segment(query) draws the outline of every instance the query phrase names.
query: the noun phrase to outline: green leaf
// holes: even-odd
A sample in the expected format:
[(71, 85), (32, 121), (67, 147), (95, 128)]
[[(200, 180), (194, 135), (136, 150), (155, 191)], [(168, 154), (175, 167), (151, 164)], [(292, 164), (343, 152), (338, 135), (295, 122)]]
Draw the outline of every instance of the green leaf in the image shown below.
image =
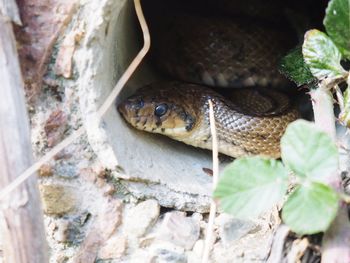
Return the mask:
[(297, 120), (289, 125), (286, 130), (286, 131), (281, 140), (281, 154), (284, 164), (294, 172), (298, 176), (303, 177), (307, 177), (314, 180), (321, 180), (333, 175), (336, 171), (338, 167), (338, 151), (336, 146), (329, 135), (319, 130), (315, 125), (316, 124), (303, 120)]
[(288, 78), (293, 81), (299, 86), (306, 84), (309, 84), (316, 81), (316, 79), (312, 74), (309, 68), (304, 61), (302, 50), (301, 46), (298, 46), (290, 51), (285, 57), (283, 57), (281, 61), (279, 66), (279, 70)]
[(282, 219), (291, 229), (293, 231), (299, 234), (313, 234), (327, 230), (334, 219), (337, 213), (339, 197), (338, 196), (333, 189), (326, 185), (316, 182), (298, 186), (292, 193), (284, 205), (282, 212)]
[(287, 189), (288, 172), (282, 164), (281, 162), (273, 159), (264, 159), (260, 157), (247, 157), (245, 158), (237, 159), (225, 168), (217, 186), (214, 192), (214, 197), (220, 199), (220, 206), (223, 211), (232, 214), (237, 217), (242, 218), (255, 217), (266, 211), (279, 202), (284, 195)]
[(304, 41), (302, 49), (303, 56), (306, 63), (314, 76), (321, 80), (325, 78), (339, 78), (344, 76), (346, 72), (340, 64), (341, 55), (338, 49), (332, 41), (327, 35), (320, 31), (315, 29), (307, 31), (304, 37)]
[(326, 10), (326, 15), (324, 20), (324, 24), (327, 32), (342, 54), (345, 59), (350, 59), (350, 0), (333, 0), (330, 1)]

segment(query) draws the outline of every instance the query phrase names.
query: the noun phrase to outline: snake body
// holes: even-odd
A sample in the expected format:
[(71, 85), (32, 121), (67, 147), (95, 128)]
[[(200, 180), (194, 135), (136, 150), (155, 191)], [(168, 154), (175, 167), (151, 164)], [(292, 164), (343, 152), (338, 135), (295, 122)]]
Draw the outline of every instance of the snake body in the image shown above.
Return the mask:
[(210, 130), (208, 98), (213, 102), (219, 146), (219, 152), (234, 157), (258, 154), (277, 158), (280, 156), (279, 141), (287, 125), (298, 117), (298, 111), (291, 105), (287, 96), (277, 91), (266, 89), (234, 89), (233, 94), (233, 100), (227, 99), (218, 93), (204, 86), (179, 82), (157, 82), (143, 88), (119, 105), (119, 110), (125, 119), (135, 128), (154, 133), (159, 133), (190, 145), (206, 149), (212, 149), (212, 140)]
[[(232, 20), (219, 18), (213, 19), (183, 16), (168, 23), (161, 24), (164, 29), (155, 34), (153, 52), (157, 67), (174, 78), (182, 81), (165, 81), (153, 83), (138, 90), (135, 94), (124, 101), (117, 108), (127, 122), (137, 129), (155, 133), (159, 133), (193, 146), (208, 149), (212, 148), (212, 140), (210, 132), (208, 99), (212, 100), (214, 107), (214, 112), (218, 137), (219, 152), (234, 157), (238, 157), (250, 155), (263, 155), (276, 158), (280, 157), (280, 140), (288, 124), (297, 118), (299, 114), (286, 95), (273, 87), (284, 86), (286, 81), (277, 70), (277, 63), (279, 59), (288, 49), (291, 44), (289, 35), (282, 31), (275, 28), (269, 24), (260, 24), (250, 20)], [(207, 86), (232, 87), (230, 100)]]
[(154, 31), (154, 39), (153, 52), (157, 67), (164, 72), (177, 79), (187, 82), (201, 84), (216, 87), (234, 87), (261, 86), (282, 87), (286, 85), (287, 81), (278, 71), (278, 63), (280, 59), (293, 45), (295, 41), (288, 31), (265, 21), (240, 18), (233, 19), (216, 17), (207, 17), (183, 15), (166, 19), (159, 30)]

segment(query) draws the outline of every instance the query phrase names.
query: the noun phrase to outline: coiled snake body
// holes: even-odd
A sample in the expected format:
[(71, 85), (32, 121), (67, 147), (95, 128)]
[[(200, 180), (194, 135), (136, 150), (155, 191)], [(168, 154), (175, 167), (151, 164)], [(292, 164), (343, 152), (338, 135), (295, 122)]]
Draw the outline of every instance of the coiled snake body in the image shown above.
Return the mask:
[[(208, 98), (213, 101), (219, 144), (219, 152), (234, 157), (250, 155), (263, 155), (278, 158), (280, 154), (279, 143), (287, 125), (298, 117), (298, 113), (286, 95), (272, 87), (285, 85), (286, 81), (277, 71), (277, 63), (279, 59), (288, 49), (291, 43), (288, 34), (269, 25), (245, 20), (233, 20), (217, 18), (212, 19), (197, 17), (184, 16), (162, 25), (163, 29), (154, 38), (154, 59), (161, 70), (179, 81), (166, 81), (154, 83), (140, 89), (133, 95), (119, 105), (118, 109), (127, 122), (137, 129), (165, 135), (187, 144), (206, 149), (211, 149), (211, 140), (209, 118)], [(233, 87), (230, 99), (221, 95), (207, 86)]]

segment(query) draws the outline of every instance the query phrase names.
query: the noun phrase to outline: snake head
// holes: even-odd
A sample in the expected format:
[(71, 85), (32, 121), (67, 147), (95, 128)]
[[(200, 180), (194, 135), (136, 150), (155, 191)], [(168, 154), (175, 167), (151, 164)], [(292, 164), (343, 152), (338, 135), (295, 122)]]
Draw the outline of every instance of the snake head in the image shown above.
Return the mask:
[(187, 136), (194, 126), (196, 118), (183, 107), (172, 101), (170, 97), (166, 96), (159, 91), (154, 91), (150, 90), (147, 92), (140, 92), (128, 98), (120, 104), (118, 106), (118, 110), (129, 124), (138, 129), (154, 133), (159, 133), (171, 137), (179, 138), (182, 136)]

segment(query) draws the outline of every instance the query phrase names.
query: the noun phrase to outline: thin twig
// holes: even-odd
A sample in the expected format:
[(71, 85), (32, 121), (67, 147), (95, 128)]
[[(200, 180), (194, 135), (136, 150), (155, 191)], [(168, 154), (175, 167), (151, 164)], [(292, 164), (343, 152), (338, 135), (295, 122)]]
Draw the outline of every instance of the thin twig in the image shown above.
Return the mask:
[[(212, 137), (212, 149), (213, 171), (213, 189), (215, 189), (218, 181), (219, 170), (218, 147), (216, 128), (213, 108), (213, 104), (211, 100), (208, 100), (209, 104), (209, 110), (210, 126)], [(212, 247), (213, 239), (213, 235), (214, 221), (217, 209), (215, 201), (212, 198), (211, 203), (209, 217), (207, 229), (206, 234), (206, 238), (205, 243), (202, 260), (202, 263), (207, 263), (209, 259), (209, 255)]]
[[(120, 78), (110, 94), (98, 111), (99, 116), (102, 117), (113, 103), (119, 93), (125, 84), (142, 61), (144, 57), (149, 50), (150, 46), (150, 37), (148, 27), (144, 17), (141, 5), (139, 0), (134, 0), (135, 7), (136, 11), (141, 27), (143, 33), (144, 43), (142, 48), (123, 74)], [(63, 149), (69, 145), (82, 135), (85, 131), (85, 127), (80, 127), (80, 128), (58, 144), (51, 150), (47, 153), (31, 166), (27, 169), (11, 183), (0, 191), (0, 201), (12, 191), (26, 180), (36, 171), (44, 164), (48, 162), (52, 158), (59, 152)]]

